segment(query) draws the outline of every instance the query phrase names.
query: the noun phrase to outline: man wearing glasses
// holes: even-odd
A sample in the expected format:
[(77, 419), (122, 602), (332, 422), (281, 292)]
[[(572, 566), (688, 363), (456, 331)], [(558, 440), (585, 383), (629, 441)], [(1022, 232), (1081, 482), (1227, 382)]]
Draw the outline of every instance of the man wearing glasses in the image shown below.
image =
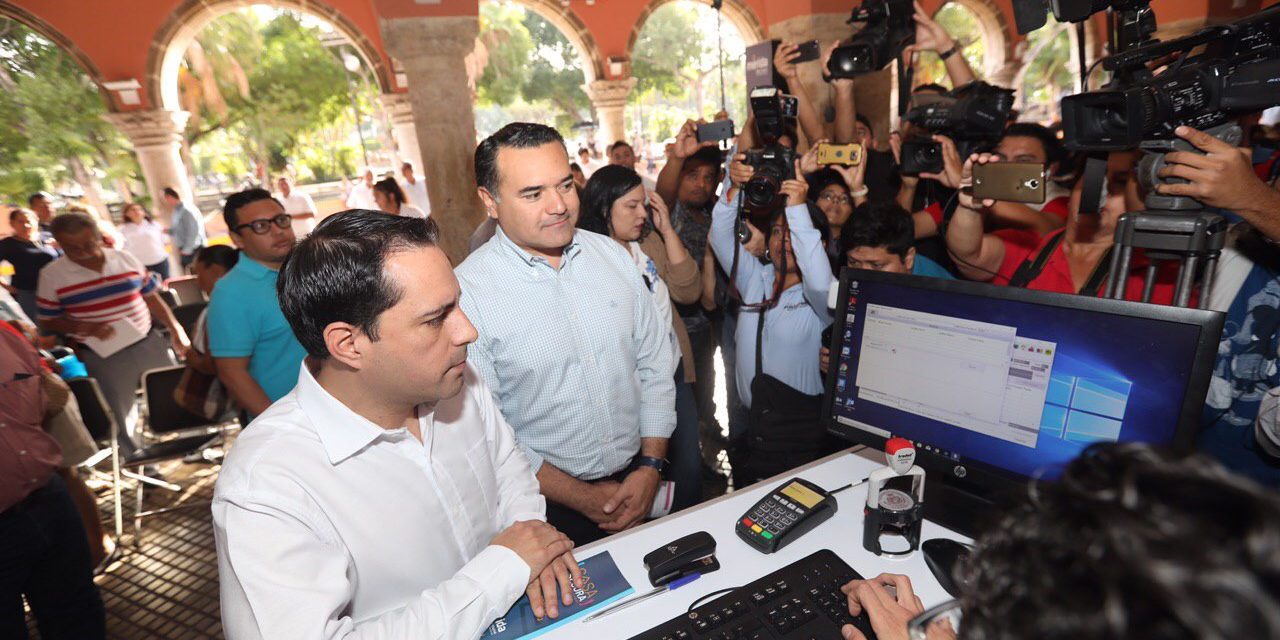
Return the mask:
[(250, 189), (231, 195), (224, 205), (223, 216), (233, 242), (242, 252), (242, 257), (231, 271), (216, 284), (210, 300), (207, 318), (210, 352), (214, 359), (218, 376), (237, 402), (251, 417), (260, 414), (273, 402), (288, 393), (297, 382), (297, 373), (305, 352), (282, 314), (276, 293), (276, 283), (280, 266), (295, 242), (291, 221), (282, 204), (263, 189)]

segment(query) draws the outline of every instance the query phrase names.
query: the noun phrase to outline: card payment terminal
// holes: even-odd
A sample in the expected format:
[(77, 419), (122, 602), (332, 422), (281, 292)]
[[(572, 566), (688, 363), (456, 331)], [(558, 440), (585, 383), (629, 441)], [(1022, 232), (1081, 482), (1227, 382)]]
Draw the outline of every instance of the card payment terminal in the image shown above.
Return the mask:
[(796, 476), (768, 494), (743, 514), (736, 523), (735, 530), (739, 537), (762, 553), (773, 553), (828, 519), (837, 512), (838, 506), (835, 498), (822, 488)]

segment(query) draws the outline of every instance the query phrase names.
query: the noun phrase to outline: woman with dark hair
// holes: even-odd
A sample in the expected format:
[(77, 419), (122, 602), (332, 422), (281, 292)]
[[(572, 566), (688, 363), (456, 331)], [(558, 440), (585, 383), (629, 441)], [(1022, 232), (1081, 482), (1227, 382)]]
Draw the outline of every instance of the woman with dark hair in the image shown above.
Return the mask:
[[(210, 352), (207, 319), (207, 306), (198, 316), (190, 336), (191, 345), (184, 362), (186, 367), (204, 376), (211, 381), (199, 398), (186, 397), (179, 401), (188, 410), (211, 419), (219, 417), (229, 402), (225, 387), (218, 381), (214, 359)], [(229, 245), (209, 245), (196, 250), (191, 266), (200, 288), (207, 297), (211, 296), (215, 284), (236, 265), (240, 257), (240, 251)]]
[(124, 223), (119, 229), (124, 241), (123, 249), (134, 256), (150, 271), (158, 275), (162, 281), (170, 278), (169, 254), (166, 248), (166, 233), (163, 227), (154, 221), (150, 213), (140, 203), (127, 203), (122, 212)]
[(677, 425), (669, 444), (670, 477), (675, 483), (672, 510), (679, 510), (701, 501), (701, 454), (698, 436), (698, 419), (692, 384), (695, 378), (691, 348), (683, 321), (676, 313), (672, 301), (688, 304), (698, 301), (702, 292), (699, 265), (690, 255), (671, 224), (669, 213), (661, 198), (645, 190), (641, 178), (634, 170), (618, 165), (607, 165), (595, 171), (587, 182), (582, 194), (578, 228), (610, 237), (619, 243), (633, 260), (658, 309), (660, 317), (670, 318), (671, 328), (669, 335), (674, 355), (677, 396), (676, 403)]
[(407, 198), (403, 190), (394, 178), (385, 178), (373, 184), (373, 196), (381, 210), (392, 214), (419, 218), (423, 219), (427, 218), (427, 214), (419, 208), (407, 202)]
[[(832, 165), (815, 170), (805, 176), (809, 186), (807, 197), (808, 201), (816, 205), (826, 218), (831, 240), (825, 246), (833, 267), (833, 271), (838, 273), (840, 265), (843, 261), (836, 239), (840, 237), (842, 228), (849, 219), (855, 208), (868, 201), (868, 190), (864, 183), (867, 168), (865, 159), (856, 166)], [(806, 161), (816, 154), (805, 154)], [(812, 167), (801, 167), (808, 171)], [(820, 140), (815, 146), (825, 141)]]
[(58, 254), (54, 248), (44, 243), (40, 233), (37, 215), (29, 209), (15, 208), (9, 213), (9, 222), (13, 234), (0, 240), (0, 262), (7, 262), (12, 266), (14, 273), (9, 284), (3, 285), (14, 297), (25, 314), (34, 322), (38, 317), (36, 294), (39, 272), (43, 267), (57, 258)]

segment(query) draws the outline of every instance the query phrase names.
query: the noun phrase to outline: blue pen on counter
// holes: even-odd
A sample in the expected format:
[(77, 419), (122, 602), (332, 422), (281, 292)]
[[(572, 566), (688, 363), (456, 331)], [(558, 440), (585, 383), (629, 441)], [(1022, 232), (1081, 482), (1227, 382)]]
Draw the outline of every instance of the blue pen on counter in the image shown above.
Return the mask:
[(623, 609), (661, 594), (679, 588), (692, 582), (703, 575), (699, 573), (695, 573), (675, 580), (668, 584), (641, 595), (622, 601), (586, 617), (583, 621), (585, 623)]

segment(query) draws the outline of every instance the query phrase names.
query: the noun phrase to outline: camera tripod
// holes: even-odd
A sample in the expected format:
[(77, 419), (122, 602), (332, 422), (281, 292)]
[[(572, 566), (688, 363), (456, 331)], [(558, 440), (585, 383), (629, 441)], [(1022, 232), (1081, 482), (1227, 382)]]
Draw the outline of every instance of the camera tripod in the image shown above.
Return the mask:
[[(1154, 191), (1154, 185), (1186, 181), (1161, 178), (1156, 174), (1165, 164), (1165, 154), (1174, 151), (1201, 153), (1183, 139), (1145, 141), (1140, 145), (1144, 155), (1138, 166), (1139, 182), (1148, 194), (1145, 199), (1146, 210), (1123, 214), (1117, 223), (1105, 296), (1110, 298), (1125, 299), (1133, 250), (1140, 248), (1150, 260), (1144, 278), (1142, 301), (1149, 303), (1161, 264), (1176, 260), (1180, 262), (1173, 302), (1175, 306), (1185, 307), (1189, 305), (1199, 269), (1199, 308), (1207, 308), (1218, 259), (1226, 237), (1227, 223), (1224, 217), (1205, 208), (1191, 197), (1162, 195)], [(1240, 144), (1242, 132), (1237, 124), (1227, 123), (1208, 129), (1207, 133), (1233, 146)], [(1091, 192), (1087, 181), (1085, 193)]]

